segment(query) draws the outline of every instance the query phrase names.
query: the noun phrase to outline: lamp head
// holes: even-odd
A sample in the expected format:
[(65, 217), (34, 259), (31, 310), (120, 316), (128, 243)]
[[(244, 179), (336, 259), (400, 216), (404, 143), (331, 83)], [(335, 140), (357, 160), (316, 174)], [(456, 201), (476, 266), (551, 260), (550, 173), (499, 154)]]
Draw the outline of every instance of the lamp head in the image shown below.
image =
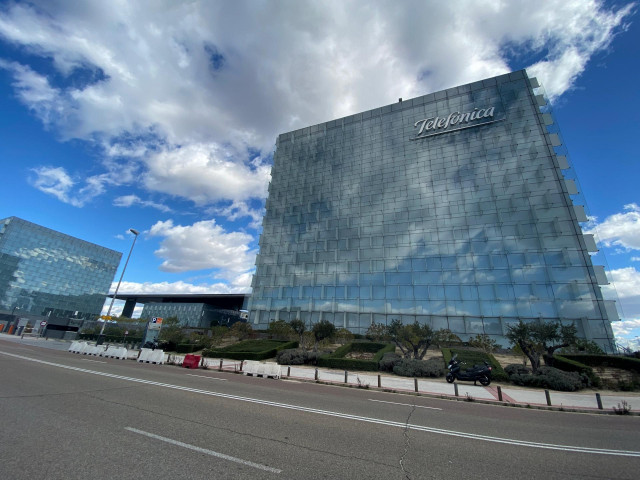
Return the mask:
[(139, 231), (135, 230), (136, 229), (131, 228), (129, 231), (135, 235), (137, 235), (135, 236), (139, 235)]

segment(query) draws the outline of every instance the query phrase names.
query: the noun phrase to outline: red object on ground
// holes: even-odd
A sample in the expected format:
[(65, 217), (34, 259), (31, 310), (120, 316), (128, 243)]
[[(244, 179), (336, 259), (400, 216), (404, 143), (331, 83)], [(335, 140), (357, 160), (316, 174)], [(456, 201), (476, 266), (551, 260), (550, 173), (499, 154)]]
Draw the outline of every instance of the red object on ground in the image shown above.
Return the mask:
[(198, 368), (200, 362), (201, 356), (199, 355), (187, 354), (184, 359), (183, 362), (182, 366), (185, 368), (190, 368), (194, 369)]

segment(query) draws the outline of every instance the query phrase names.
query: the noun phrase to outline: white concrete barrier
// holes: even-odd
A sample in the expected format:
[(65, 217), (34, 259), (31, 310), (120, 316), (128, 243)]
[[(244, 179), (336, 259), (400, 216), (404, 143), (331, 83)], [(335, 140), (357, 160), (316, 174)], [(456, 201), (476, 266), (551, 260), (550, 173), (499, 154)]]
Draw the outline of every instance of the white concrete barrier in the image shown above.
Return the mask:
[(268, 363), (262, 363), (257, 361), (245, 360), (243, 367), (243, 373), (249, 375), (253, 375), (266, 377), (281, 378), (281, 366), (276, 364)]
[(106, 346), (102, 345), (87, 345), (87, 346), (82, 353), (88, 355), (92, 355), (97, 356), (104, 352), (106, 348)]
[(87, 342), (83, 341), (73, 341), (68, 351), (72, 353), (76, 353), (79, 354), (84, 352), (88, 345)]
[(101, 356), (106, 357), (122, 359), (127, 359), (127, 349), (124, 347), (118, 347), (110, 345), (105, 351), (100, 354)]
[(141, 348), (140, 354), (138, 358), (138, 362), (142, 362), (158, 364), (164, 364), (165, 359), (164, 356), (164, 351), (158, 349), (154, 350), (146, 348)]

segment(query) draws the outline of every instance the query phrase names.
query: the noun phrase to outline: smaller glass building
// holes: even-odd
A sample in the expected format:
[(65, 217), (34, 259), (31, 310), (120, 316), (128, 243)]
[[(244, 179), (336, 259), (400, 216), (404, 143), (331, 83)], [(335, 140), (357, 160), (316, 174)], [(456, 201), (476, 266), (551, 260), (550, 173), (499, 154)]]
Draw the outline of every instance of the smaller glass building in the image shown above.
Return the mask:
[(241, 320), (241, 314), (240, 310), (219, 308), (205, 303), (146, 303), (141, 314), (142, 319), (150, 319), (156, 317), (160, 317), (164, 319), (172, 317), (177, 317), (181, 326), (192, 328), (208, 328), (219, 325), (224, 326), (230, 326)]
[(28, 314), (54, 317), (91, 319), (100, 314), (121, 258), (121, 253), (50, 229), (15, 217), (0, 219), (0, 310), (11, 312), (19, 310), (21, 314)]

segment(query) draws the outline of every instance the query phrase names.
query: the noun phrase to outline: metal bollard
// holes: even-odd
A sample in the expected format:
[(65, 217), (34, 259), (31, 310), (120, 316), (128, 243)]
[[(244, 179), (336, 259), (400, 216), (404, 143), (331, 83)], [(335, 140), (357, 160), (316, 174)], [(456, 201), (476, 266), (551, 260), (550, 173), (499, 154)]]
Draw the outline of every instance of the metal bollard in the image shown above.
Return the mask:
[(596, 393), (596, 399), (598, 407), (598, 409), (602, 410), (603, 408), (603, 407), (600, 394), (598, 393)]
[(290, 374), (291, 368), (292, 367), (288, 366), (287, 371), (287, 377), (290, 377)]
[(552, 404), (551, 402), (549, 390), (546, 390), (545, 388), (545, 395), (548, 407), (549, 406), (553, 405)]
[(219, 366), (219, 371), (222, 371), (223, 367), (223, 359), (220, 359)]
[(344, 374), (344, 383), (347, 384), (348, 382), (348, 373), (345, 369)]
[(244, 361), (242, 361), (241, 360), (240, 365), (239, 371), (241, 372), (243, 371), (243, 367)]
[(315, 379), (317, 382), (319, 377), (318, 372), (318, 368), (315, 368)]
[(381, 388), (381, 375), (378, 375), (378, 388)]
[(459, 396), (458, 385), (458, 384), (454, 382), (454, 386), (455, 396), (457, 397)]
[(500, 386), (497, 386), (498, 398), (499, 401), (503, 401), (503, 398), (501, 388)]
[(415, 391), (417, 394), (418, 390), (418, 379), (416, 378), (414, 378), (414, 385)]

